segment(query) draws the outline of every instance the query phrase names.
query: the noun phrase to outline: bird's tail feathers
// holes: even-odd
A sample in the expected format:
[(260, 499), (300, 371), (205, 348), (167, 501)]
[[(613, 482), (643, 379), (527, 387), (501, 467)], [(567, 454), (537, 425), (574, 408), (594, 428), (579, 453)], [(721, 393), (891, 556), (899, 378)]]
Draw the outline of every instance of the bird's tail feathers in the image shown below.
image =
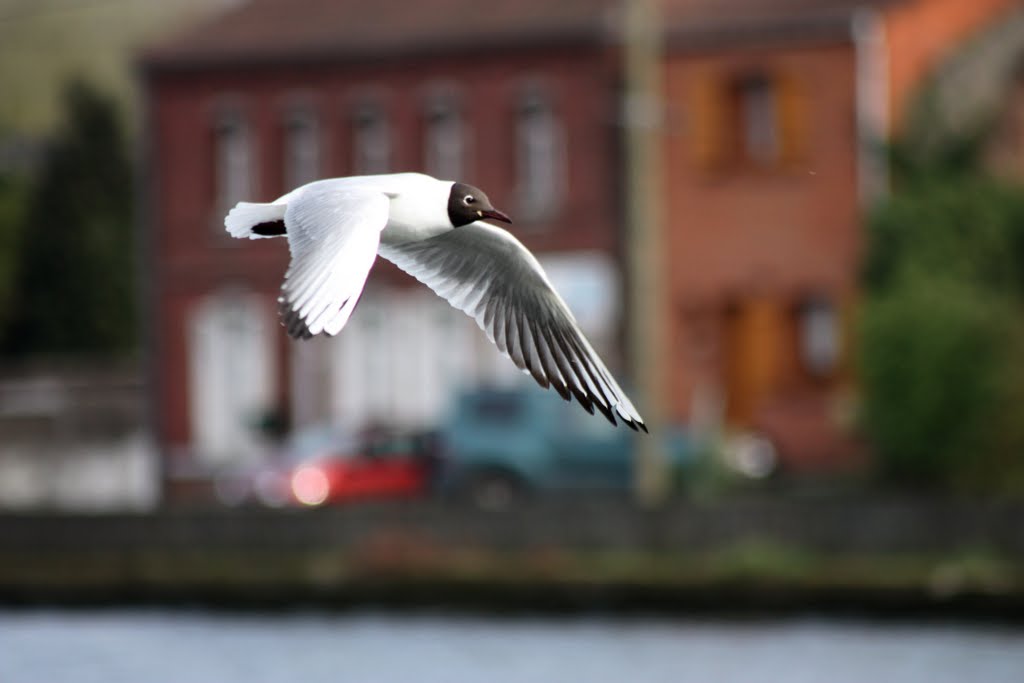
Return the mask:
[(284, 216), (288, 204), (239, 202), (228, 214), (225, 219), (225, 225), (226, 229), (232, 237), (242, 239), (246, 238), (253, 239), (280, 236), (285, 235)]

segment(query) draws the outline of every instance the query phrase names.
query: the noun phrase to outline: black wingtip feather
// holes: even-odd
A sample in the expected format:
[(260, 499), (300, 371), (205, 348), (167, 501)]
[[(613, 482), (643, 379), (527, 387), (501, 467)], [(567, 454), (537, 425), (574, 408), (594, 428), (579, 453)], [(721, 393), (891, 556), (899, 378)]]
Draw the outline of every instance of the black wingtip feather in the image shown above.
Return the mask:
[(572, 383), (571, 370), (562, 350), (555, 344), (554, 337), (551, 333), (542, 330), (539, 335), (547, 349), (561, 377), (561, 381), (552, 380), (552, 383), (564, 400), (571, 401), (571, 397), (574, 390)]
[(597, 401), (594, 401), (594, 405), (601, 413), (613, 426), (618, 424), (612, 411)]
[[(586, 393), (587, 383), (583, 374), (585, 370), (580, 365), (567, 360), (569, 367), (563, 367), (562, 371), (567, 373), (571, 371), (578, 378), (583, 390), (578, 389), (574, 383), (570, 387), (572, 393), (590, 414), (594, 414), (594, 406), (614, 425), (617, 424), (609, 408), (602, 404), (599, 395), (590, 396)], [(571, 342), (564, 336), (552, 331), (552, 343), (557, 339), (561, 345), (560, 353), (568, 359), (566, 352), (573, 349)]]
[(567, 401), (571, 400), (571, 395), (567, 386), (564, 385), (560, 382), (554, 379), (550, 383), (551, 387), (565, 400)]
[(617, 424), (612, 413), (614, 402), (614, 397), (605, 391), (600, 373), (597, 369), (593, 367), (584, 349), (577, 339), (566, 335), (563, 340), (574, 353), (579, 362), (574, 367), (578, 368), (577, 373), (584, 385), (590, 386), (594, 396), (592, 400), (606, 416), (612, 424)]
[(293, 309), (285, 296), (278, 298), (279, 306), (279, 314), (281, 318), (281, 323), (285, 328), (288, 335), (295, 339), (309, 339), (313, 336), (310, 332), (308, 327), (300, 316), (298, 312)]
[(580, 404), (589, 414), (594, 415), (594, 402), (583, 392), (577, 389), (574, 384), (569, 386), (570, 390), (572, 394)]

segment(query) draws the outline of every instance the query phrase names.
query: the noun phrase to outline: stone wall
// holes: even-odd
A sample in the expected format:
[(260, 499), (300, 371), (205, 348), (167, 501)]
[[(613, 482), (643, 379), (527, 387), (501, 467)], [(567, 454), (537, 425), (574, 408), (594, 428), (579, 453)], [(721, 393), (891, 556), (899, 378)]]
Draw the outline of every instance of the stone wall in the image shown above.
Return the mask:
[(315, 601), (316, 605), (431, 605), (505, 610), (623, 608), (689, 611), (693, 608), (734, 609), (780, 608), (968, 612), (1020, 618), (1024, 608), (1024, 508), (1022, 504), (904, 499), (796, 499), (777, 497), (698, 503), (681, 501), (656, 510), (641, 509), (621, 499), (548, 499), (495, 514), (441, 501), (350, 506), (316, 510), (178, 509), (143, 515), (0, 515), (0, 602), (184, 601), (260, 605)]

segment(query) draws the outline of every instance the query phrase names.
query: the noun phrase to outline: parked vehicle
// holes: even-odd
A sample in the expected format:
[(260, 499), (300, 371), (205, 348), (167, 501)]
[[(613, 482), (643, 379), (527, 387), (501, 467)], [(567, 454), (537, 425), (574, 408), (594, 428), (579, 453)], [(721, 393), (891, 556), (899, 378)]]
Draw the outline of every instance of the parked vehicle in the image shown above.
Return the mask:
[(426, 437), (412, 434), (377, 433), (369, 436), (362, 441), (360, 448), (351, 451), (333, 453), (296, 466), (289, 474), (289, 487), (292, 501), (308, 506), (314, 506), (375, 498), (414, 498), (428, 494), (434, 467), (433, 456)]
[(682, 428), (676, 427), (663, 431), (661, 435), (636, 435), (628, 429), (611, 427), (600, 415), (592, 416), (565, 402), (553, 392), (542, 392), (531, 386), (517, 389), (480, 389), (461, 394), (442, 428), (440, 435), (444, 460), (443, 489), (467, 495), (483, 508), (499, 508), (530, 492), (550, 490), (581, 491), (630, 491), (633, 480), (634, 438), (661, 438), (672, 470), (677, 471), (696, 461), (699, 449)]
[(364, 499), (387, 498), (412, 498), (425, 495), (429, 490), (436, 463), (433, 448), (433, 439), (427, 434), (410, 434), (376, 430), (354, 437), (329, 427), (308, 429), (294, 436), (273, 463), (246, 473), (242, 478), (226, 479), (217, 485), (223, 500), (236, 503), (253, 502), (272, 507), (295, 505), (314, 507)]

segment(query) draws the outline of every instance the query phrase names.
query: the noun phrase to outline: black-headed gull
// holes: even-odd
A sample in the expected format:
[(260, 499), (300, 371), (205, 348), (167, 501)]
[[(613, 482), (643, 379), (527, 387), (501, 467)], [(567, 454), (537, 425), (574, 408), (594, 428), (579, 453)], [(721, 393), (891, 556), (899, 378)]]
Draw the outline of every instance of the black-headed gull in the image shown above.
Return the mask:
[(287, 237), (292, 258), (279, 299), (282, 319), (289, 336), (306, 339), (319, 334), (335, 335), (342, 330), (357, 304), (373, 262), (378, 254), (425, 284), (453, 306), (472, 316), (491, 341), (523, 371), (531, 374), (542, 387), (552, 387), (567, 401), (572, 395), (590, 414), (596, 408), (615, 425), (617, 416), (631, 429), (647, 431), (645, 423), (579, 328), (570, 310), (553, 288), (537, 259), (509, 232), (482, 221), (489, 218), (511, 223), (507, 216), (494, 208), (484, 192), (466, 183), (439, 180), (417, 172), (320, 180), (304, 185), (270, 203), (239, 202), (226, 216), (225, 227), (234, 238)]

